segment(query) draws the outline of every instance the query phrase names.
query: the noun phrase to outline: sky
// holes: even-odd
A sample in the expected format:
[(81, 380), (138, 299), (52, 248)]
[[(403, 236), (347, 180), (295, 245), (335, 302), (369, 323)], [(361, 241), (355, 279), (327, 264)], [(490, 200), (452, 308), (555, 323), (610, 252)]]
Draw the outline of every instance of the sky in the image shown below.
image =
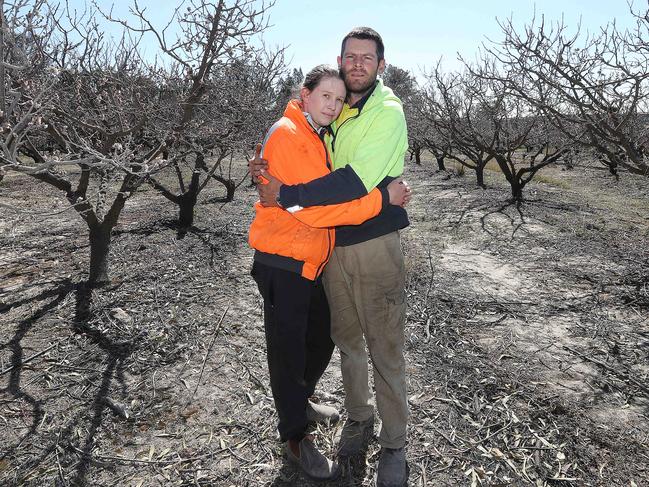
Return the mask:
[[(434, 66), (441, 56), (445, 69), (456, 69), (461, 65), (456, 61), (458, 52), (468, 59), (472, 59), (481, 43), (488, 38), (498, 41), (502, 36), (497, 21), (511, 17), (515, 25), (522, 26), (542, 14), (547, 22), (563, 19), (570, 28), (576, 28), (581, 21), (581, 31), (594, 31), (614, 19), (620, 27), (630, 26), (634, 23), (626, 0), (538, 0), (534, 2), (522, 0), (320, 0), (277, 0), (269, 12), (270, 26), (263, 36), (265, 44), (271, 47), (285, 46), (287, 57), (293, 67), (301, 67), (305, 72), (317, 64), (326, 63), (335, 64), (342, 38), (353, 27), (363, 25), (372, 27), (382, 35), (386, 49), (386, 62), (408, 70), (420, 79), (426, 69)], [(147, 8), (152, 20), (160, 25), (172, 15), (174, 8), (180, 2), (165, 0), (138, 0), (139, 5)], [(97, 0), (102, 7), (109, 10), (112, 4), (116, 13), (127, 16), (129, 0)], [(69, 0), (72, 6), (82, 6), (85, 0)], [(643, 0), (634, 0), (639, 9), (643, 6)]]

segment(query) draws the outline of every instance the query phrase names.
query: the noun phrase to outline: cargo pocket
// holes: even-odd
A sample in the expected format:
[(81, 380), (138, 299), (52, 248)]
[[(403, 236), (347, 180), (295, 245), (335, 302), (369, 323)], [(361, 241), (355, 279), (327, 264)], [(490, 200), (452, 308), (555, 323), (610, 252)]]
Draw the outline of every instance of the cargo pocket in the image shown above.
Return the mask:
[(402, 335), (404, 327), (406, 306), (406, 296), (405, 289), (401, 288), (385, 295), (385, 321), (384, 325), (387, 330), (393, 330)]

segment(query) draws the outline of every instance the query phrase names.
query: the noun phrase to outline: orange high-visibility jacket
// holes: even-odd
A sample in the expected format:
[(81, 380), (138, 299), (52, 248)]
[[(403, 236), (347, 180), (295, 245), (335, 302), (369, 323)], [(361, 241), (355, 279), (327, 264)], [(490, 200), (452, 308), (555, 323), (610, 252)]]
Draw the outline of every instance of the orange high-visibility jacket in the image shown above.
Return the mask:
[[(249, 231), (249, 245), (255, 249), (255, 260), (298, 273), (307, 279), (316, 280), (331, 255), (335, 241), (335, 233), (333, 227), (341, 225), (357, 225), (379, 214), (383, 206), (389, 204), (389, 196), (386, 189), (376, 188), (364, 197), (345, 203), (334, 205), (284, 209), (277, 207), (262, 207), (259, 201), (254, 206), (256, 214)], [(297, 99), (292, 101), (288, 105), (282, 118), (271, 127), (264, 142), (262, 157), (268, 161), (268, 172), (286, 184), (292, 185), (307, 182), (330, 173), (327, 153), (324, 142), (306, 118)]]

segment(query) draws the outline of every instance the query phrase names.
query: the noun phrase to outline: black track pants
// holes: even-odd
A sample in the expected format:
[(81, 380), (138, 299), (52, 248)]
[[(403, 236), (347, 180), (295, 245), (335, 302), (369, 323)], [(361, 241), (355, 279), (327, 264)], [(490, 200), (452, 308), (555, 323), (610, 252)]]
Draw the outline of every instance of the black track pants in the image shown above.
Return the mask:
[(295, 273), (266, 265), (255, 261), (251, 273), (257, 284), (264, 301), (264, 320), (270, 381), (279, 421), (278, 428), (282, 442), (291, 439), (299, 440), (304, 436), (307, 424), (306, 411), (307, 400), (313, 393), (317, 383), (324, 372), (330, 360), (334, 346), (330, 336), (330, 315), (327, 300), (321, 280), (311, 281)]

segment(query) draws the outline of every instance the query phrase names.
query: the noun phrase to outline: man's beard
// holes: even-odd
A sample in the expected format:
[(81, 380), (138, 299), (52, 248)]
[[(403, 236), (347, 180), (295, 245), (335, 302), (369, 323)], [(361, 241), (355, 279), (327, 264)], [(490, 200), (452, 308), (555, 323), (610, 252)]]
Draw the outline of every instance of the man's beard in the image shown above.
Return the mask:
[(342, 70), (346, 87), (346, 88), (349, 93), (360, 94), (366, 93), (369, 89), (373, 87), (376, 81), (378, 72), (377, 74), (376, 70), (373, 74), (364, 72), (363, 73), (368, 75), (368, 78), (364, 80), (355, 79), (350, 76), (355, 70), (348, 71)]

